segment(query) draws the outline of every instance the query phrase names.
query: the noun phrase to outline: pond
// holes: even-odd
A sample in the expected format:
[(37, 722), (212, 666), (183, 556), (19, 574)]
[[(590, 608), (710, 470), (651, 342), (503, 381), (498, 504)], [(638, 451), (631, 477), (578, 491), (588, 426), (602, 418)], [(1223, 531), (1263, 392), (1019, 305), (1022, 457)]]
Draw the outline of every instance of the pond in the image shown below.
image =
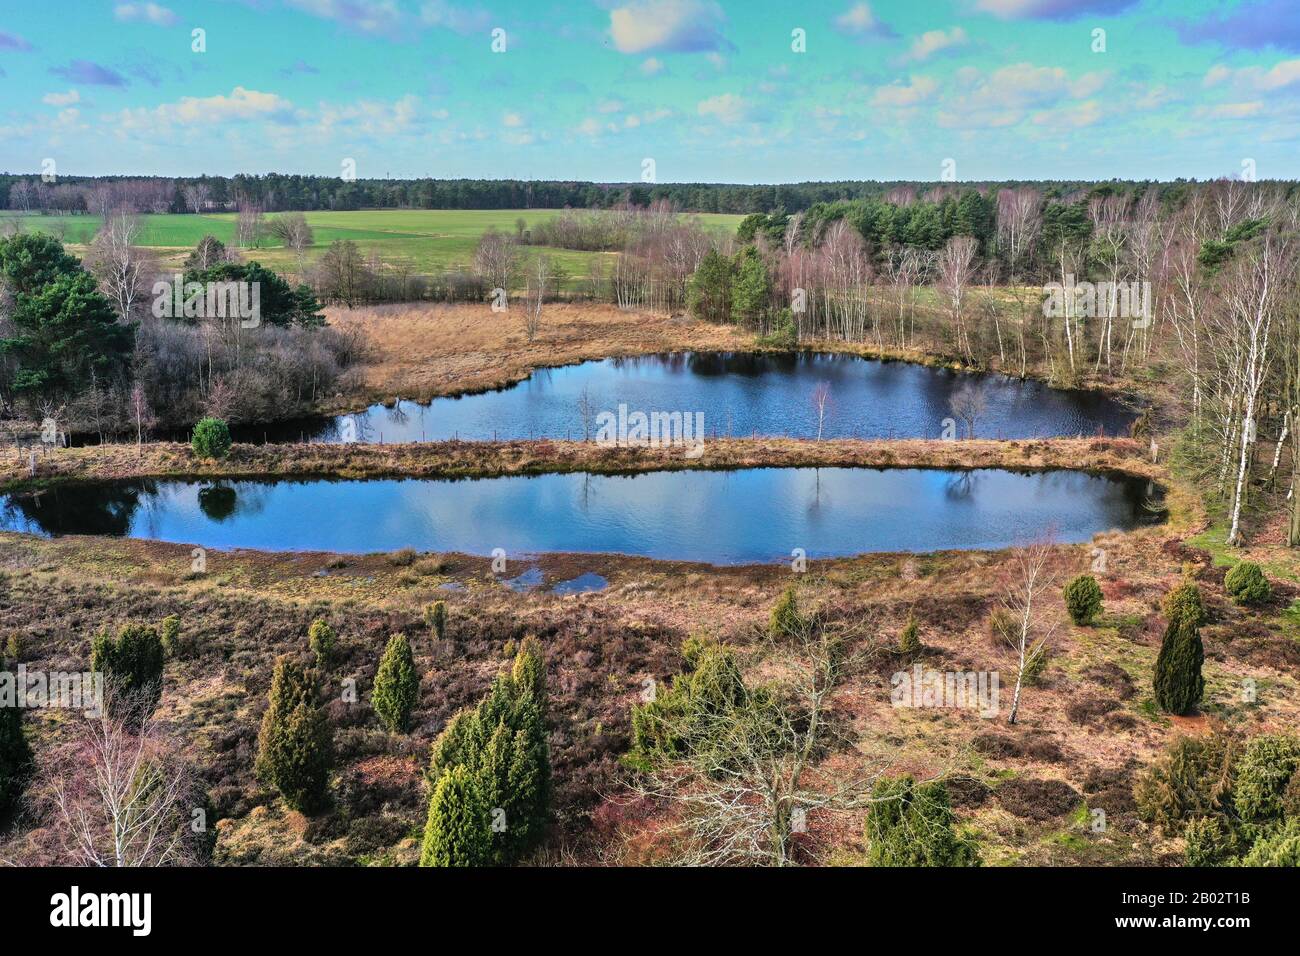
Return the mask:
[[(236, 441), (413, 442), (452, 439), (482, 440), (583, 438), (585, 429), (594, 436), (600, 411), (617, 415), (620, 404), (630, 412), (701, 413), (707, 437), (787, 436), (806, 439), (817, 435), (819, 418), (826, 438), (943, 438), (946, 418), (958, 436), (966, 436), (970, 422), (954, 414), (950, 399), (966, 385), (982, 407), (972, 420), (974, 437), (1017, 439), (1083, 435), (1126, 435), (1136, 414), (1114, 399), (1092, 391), (1052, 389), (1042, 383), (994, 374), (961, 373), (914, 364), (823, 353), (693, 353), (687, 352), (601, 360), (535, 371), (529, 378), (505, 389), (417, 403), (405, 400), (352, 415), (235, 429)], [(824, 385), (826, 400), (820, 410), (815, 399)]]
[[(48, 535), (79, 534), (129, 536), (219, 548), (358, 553), (412, 549), (490, 555), (500, 548), (508, 557), (545, 552), (598, 552), (723, 564), (788, 561), (796, 548), (813, 559), (862, 553), (1002, 548), (1049, 533), (1058, 542), (1086, 542), (1095, 532), (1131, 528), (1162, 520), (1153, 502), (1159, 491), (1144, 479), (1066, 471), (1023, 473), (997, 469), (758, 468), (732, 471), (676, 471), (613, 477), (580, 473), (467, 480), (147, 481), (57, 486), (37, 494), (17, 493), (0, 497), (0, 528)], [(512, 565), (507, 578), (524, 570)]]

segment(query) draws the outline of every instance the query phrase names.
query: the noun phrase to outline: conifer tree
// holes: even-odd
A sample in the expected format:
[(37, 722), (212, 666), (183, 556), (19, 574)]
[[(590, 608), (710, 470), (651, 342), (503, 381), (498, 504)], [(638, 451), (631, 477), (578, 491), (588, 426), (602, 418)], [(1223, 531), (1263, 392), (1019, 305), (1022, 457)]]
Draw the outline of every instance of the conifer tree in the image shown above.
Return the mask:
[(319, 705), (315, 676), (287, 655), (276, 661), (268, 707), (260, 728), (258, 754), (255, 768), (259, 778), (279, 791), (289, 807), (304, 813), (312, 813), (326, 806), (328, 782), (333, 763), (332, 732)]
[(417, 701), (420, 681), (409, 642), (404, 634), (396, 634), (389, 641), (378, 668), (372, 695), (372, 705), (377, 715), (386, 728), (394, 732), (404, 733), (409, 729), (411, 713)]
[(1177, 587), (1166, 596), (1164, 608), (1168, 623), (1155, 665), (1154, 678), (1155, 701), (1162, 711), (1174, 714), (1187, 714), (1201, 702), (1204, 690), (1202, 670), (1204, 654), (1199, 628), (1204, 620), (1204, 606), (1198, 587), (1190, 582)]
[(490, 809), (483, 797), (475, 777), (466, 767), (457, 765), (444, 772), (434, 788), (430, 803), (420, 861), (420, 866), (439, 867), (469, 867), (490, 865), (493, 861)]

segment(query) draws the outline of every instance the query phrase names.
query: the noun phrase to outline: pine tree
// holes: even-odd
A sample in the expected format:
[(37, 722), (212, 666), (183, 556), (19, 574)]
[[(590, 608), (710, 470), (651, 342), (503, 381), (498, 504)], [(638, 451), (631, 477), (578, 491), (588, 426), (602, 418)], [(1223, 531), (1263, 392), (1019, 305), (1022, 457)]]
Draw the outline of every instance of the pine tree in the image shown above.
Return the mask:
[(463, 766), (454, 766), (442, 774), (434, 788), (429, 807), (420, 861), (420, 866), (455, 867), (487, 866), (493, 862), (490, 811), (472, 774)]
[(1185, 714), (1193, 710), (1203, 698), (1204, 682), (1202, 671), (1204, 653), (1199, 628), (1204, 619), (1204, 605), (1196, 584), (1188, 583), (1175, 588), (1165, 599), (1165, 611), (1168, 622), (1154, 670), (1154, 688), (1156, 704), (1166, 713)]
[(317, 619), (310, 625), (308, 635), (309, 646), (316, 658), (317, 665), (322, 668), (329, 668), (333, 661), (337, 640), (336, 634), (333, 628), (323, 619)]
[(802, 623), (798, 606), (795, 587), (791, 585), (786, 590), (771, 611), (769, 622), (769, 633), (773, 638), (796, 634)]
[(264, 715), (259, 735), (259, 748), (255, 769), (260, 779), (276, 788), (290, 808), (306, 813), (313, 813), (326, 805), (329, 778), (333, 763), (332, 733), (319, 703), (314, 675), (290, 657), (282, 657), (276, 662), (267, 710)]
[(1063, 591), (1067, 610), (1074, 624), (1083, 626), (1091, 623), (1101, 611), (1103, 606), (1103, 594), (1095, 578), (1090, 575), (1080, 575), (1068, 583)]
[(409, 728), (411, 713), (417, 701), (420, 681), (409, 642), (404, 634), (396, 634), (389, 641), (378, 668), (372, 695), (372, 705), (377, 715), (386, 728), (393, 732), (406, 732)]
[(444, 640), (447, 616), (445, 601), (437, 601), (426, 608), (425, 616), (426, 624), (434, 633), (435, 638), (439, 641)]
[(914, 616), (909, 615), (907, 622), (899, 637), (899, 652), (905, 654), (910, 654), (919, 651), (921, 647), (918, 624)]

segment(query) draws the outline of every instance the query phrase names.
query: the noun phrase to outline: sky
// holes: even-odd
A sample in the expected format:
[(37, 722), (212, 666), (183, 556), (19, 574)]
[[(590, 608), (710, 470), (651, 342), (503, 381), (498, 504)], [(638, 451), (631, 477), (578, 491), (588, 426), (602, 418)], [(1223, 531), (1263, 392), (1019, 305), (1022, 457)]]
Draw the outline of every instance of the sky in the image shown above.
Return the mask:
[(34, 173), (50, 167), (62, 175), (292, 173), (339, 175), (353, 162), (357, 176), (765, 183), (815, 180), (1162, 179), (1254, 175), (1261, 179), (1300, 178), (1300, 0), (745, 0), (487, 0), (168, 0), (158, 3), (105, 0), (0, 4), (0, 171)]

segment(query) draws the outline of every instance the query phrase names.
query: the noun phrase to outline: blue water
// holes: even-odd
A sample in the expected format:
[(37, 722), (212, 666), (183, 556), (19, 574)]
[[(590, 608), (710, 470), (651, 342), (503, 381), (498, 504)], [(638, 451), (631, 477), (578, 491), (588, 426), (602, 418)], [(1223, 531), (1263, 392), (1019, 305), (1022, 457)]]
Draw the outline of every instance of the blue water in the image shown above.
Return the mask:
[(835, 354), (675, 353), (628, 358), (615, 358), (538, 371), (520, 383), (499, 391), (437, 399), (425, 405), (400, 400), (390, 407), (376, 405), (359, 414), (272, 426), (236, 428), (236, 440), (403, 442), (451, 439), (582, 439), (585, 419), (579, 407), (585, 392), (593, 412), (585, 416), (588, 431), (594, 433), (596, 413), (627, 405), (629, 412), (702, 412), (708, 437), (787, 436), (816, 437), (819, 417), (813, 394), (820, 384), (830, 388), (822, 423), (824, 437), (897, 438), (939, 438), (949, 418), (963, 437), (967, 426), (954, 415), (949, 403), (954, 392), (967, 383), (979, 390), (987, 407), (974, 421), (976, 438), (1030, 438), (1127, 433), (1135, 414), (1107, 396), (1085, 391), (1052, 389), (1041, 383), (991, 374), (958, 373), (909, 363), (879, 361)]
[[(875, 552), (1002, 548), (1050, 533), (1058, 542), (1083, 542), (1099, 531), (1130, 528), (1156, 520), (1146, 504), (1155, 491), (1146, 481), (1062, 471), (1026, 474), (994, 469), (955, 471), (929, 469), (763, 468), (722, 472), (686, 471), (620, 476), (567, 474), (464, 480), (163, 481), (63, 486), (39, 494), (0, 496), (0, 528), (46, 534), (122, 535), (219, 548), (358, 553), (413, 549), (489, 555), (499, 547), (511, 558), (548, 551), (617, 553), (722, 564), (788, 561), (796, 548), (812, 559)], [(507, 577), (527, 572), (528, 564), (511, 564)]]

